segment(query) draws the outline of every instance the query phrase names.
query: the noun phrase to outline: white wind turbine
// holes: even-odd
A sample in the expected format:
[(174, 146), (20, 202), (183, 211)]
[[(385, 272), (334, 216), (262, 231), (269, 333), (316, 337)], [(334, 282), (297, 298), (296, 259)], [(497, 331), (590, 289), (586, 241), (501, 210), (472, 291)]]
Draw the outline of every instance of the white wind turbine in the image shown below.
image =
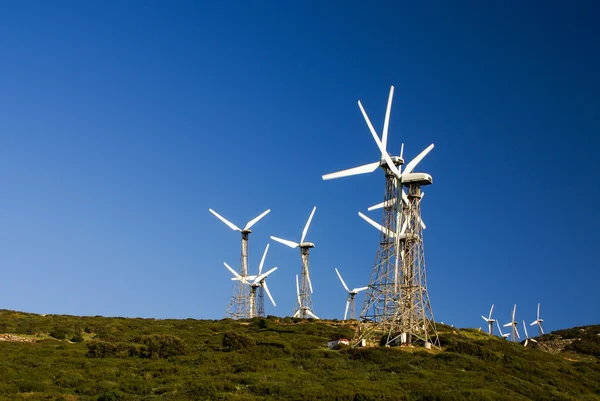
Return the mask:
[[(421, 160), (433, 149), (434, 145), (432, 144), (423, 151), (406, 165), (402, 174), (397, 166), (403, 165), (403, 143), (400, 152), (400, 156), (390, 156), (386, 148), (387, 147), (389, 123), (392, 101), (395, 87), (391, 86), (386, 111), (381, 141), (359, 99), (358, 103), (359, 107), (370, 131), (378, 147), (381, 154), (380, 160), (372, 163), (336, 172), (323, 175), (322, 179), (327, 180), (374, 172), (379, 166), (385, 170), (390, 169), (396, 178), (395, 182), (396, 188), (401, 183), (403, 178), (407, 178), (406, 175), (410, 174)], [(390, 207), (397, 202), (393, 199), (371, 207), (369, 211), (386, 206)], [(409, 202), (406, 193), (402, 190), (401, 194), (403, 202), (408, 206)], [(423, 228), (425, 228), (425, 224), (421, 221)]]
[(231, 280), (238, 280), (250, 287), (250, 318), (258, 316), (257, 309), (259, 313), (264, 310), (264, 305), (257, 305), (258, 302), (264, 298), (260, 297), (256, 297), (257, 289), (262, 289), (266, 292), (273, 305), (276, 306), (275, 302), (269, 290), (265, 279), (278, 268), (276, 266), (263, 274), (262, 271), (267, 252), (268, 252), (269, 244), (267, 244), (260, 263), (257, 276), (242, 276), (240, 275), (226, 263), (224, 263), (225, 267), (235, 276)]
[(526, 337), (525, 340), (524, 346), (527, 347), (529, 341), (531, 341), (537, 343), (537, 340), (533, 338), (529, 337), (526, 327), (525, 321), (523, 319), (523, 325), (525, 336)]
[(482, 316), (483, 320), (485, 320), (488, 324), (488, 334), (493, 335), (493, 323), (497, 320), (493, 319), (492, 318), (492, 314), (494, 306), (495, 305), (492, 305), (488, 317)]
[(517, 328), (518, 323), (515, 319), (516, 311), (516, 304), (515, 304), (513, 309), (512, 318), (511, 322), (508, 323), (503, 326), (506, 327), (511, 327), (511, 339), (513, 342), (517, 342), (517, 339), (521, 339), (520, 338)]
[(369, 287), (365, 287), (355, 288), (350, 291), (343, 279), (337, 268), (334, 268), (343, 286), (348, 293), (348, 296), (345, 309), (344, 320), (346, 320), (349, 307), (350, 309), (350, 319), (356, 319), (355, 314), (355, 297), (358, 292), (362, 291), (367, 289)]
[(496, 319), (496, 322), (500, 336), (504, 339), (505, 339), (510, 336), (510, 333), (507, 333), (503, 334), (501, 330), (501, 327), (498, 321)]
[(300, 243), (273, 236), (269, 237), (273, 240), (281, 243), (292, 248), (300, 247), (302, 261), (301, 280), (301, 284), (297, 287), (298, 291), (298, 305), (294, 314), (295, 316), (303, 318), (314, 317), (311, 295), (313, 291), (312, 283), (310, 278), (309, 259), (309, 250), (315, 246), (315, 244), (311, 242), (304, 242), (313, 217), (316, 210), (316, 206), (314, 206), (302, 232)]
[(536, 324), (538, 325), (539, 333), (538, 335), (543, 335), (544, 333), (542, 326), (543, 319), (540, 318), (540, 303), (538, 303), (537, 314), (537, 319), (529, 325), (531, 325), (532, 326)]

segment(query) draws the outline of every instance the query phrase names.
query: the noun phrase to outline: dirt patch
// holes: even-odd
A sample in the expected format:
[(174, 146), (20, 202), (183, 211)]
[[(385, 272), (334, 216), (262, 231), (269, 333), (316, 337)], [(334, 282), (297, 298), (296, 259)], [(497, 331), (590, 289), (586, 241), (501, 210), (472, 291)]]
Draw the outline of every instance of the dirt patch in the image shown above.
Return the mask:
[(37, 340), (33, 338), (29, 338), (11, 334), (0, 334), (0, 341), (19, 342), (36, 342)]

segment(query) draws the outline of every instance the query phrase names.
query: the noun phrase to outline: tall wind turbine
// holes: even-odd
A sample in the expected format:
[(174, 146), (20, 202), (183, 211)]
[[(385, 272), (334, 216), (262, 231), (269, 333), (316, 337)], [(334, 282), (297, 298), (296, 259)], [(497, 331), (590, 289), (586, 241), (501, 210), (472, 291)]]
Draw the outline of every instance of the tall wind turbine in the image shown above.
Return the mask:
[(512, 318), (511, 322), (508, 323), (503, 326), (506, 327), (511, 327), (511, 339), (513, 342), (517, 342), (517, 340), (521, 338), (520, 337), (517, 328), (518, 323), (515, 319), (516, 311), (516, 304), (515, 304), (513, 309)]
[(313, 309), (311, 295), (313, 291), (312, 284), (310, 279), (309, 262), (309, 250), (315, 246), (313, 242), (305, 242), (305, 239), (314, 214), (316, 210), (316, 206), (314, 206), (302, 232), (300, 243), (272, 236), (269, 238), (292, 248), (300, 248), (302, 263), (300, 284), (298, 288), (298, 304), (294, 312), (294, 316), (305, 319), (311, 317), (316, 318)]
[[(236, 281), (230, 303), (226, 312), (226, 316), (235, 319), (251, 317), (250, 312), (251, 304), (249, 288), (240, 281)], [(248, 237), (251, 232), (250, 228), (270, 212), (270, 209), (268, 209), (256, 217), (251, 220), (241, 229), (237, 226), (213, 210), (209, 208), (209, 212), (212, 214), (233, 230), (241, 233), (242, 240), (241, 245), (241, 266), (239, 274), (243, 277), (248, 276)]]
[(488, 317), (482, 316), (483, 320), (485, 320), (488, 324), (488, 334), (493, 335), (493, 323), (497, 320), (493, 319), (492, 318), (492, 314), (494, 306), (495, 305), (492, 305)]
[(531, 325), (532, 326), (536, 324), (538, 325), (539, 334), (537, 335), (543, 335), (544, 333), (542, 326), (543, 319), (540, 318), (540, 303), (538, 303), (537, 314), (537, 319), (529, 325)]
[[(381, 140), (375, 130), (361, 102), (358, 100), (358, 105), (380, 153), (379, 161), (337, 172), (323, 175), (322, 179), (327, 180), (361, 174), (369, 173), (381, 167), (385, 175), (385, 195), (380, 207), (383, 207), (380, 239), (377, 254), (360, 316), (362, 321), (358, 326), (353, 345), (365, 342), (369, 345), (379, 344), (381, 336), (387, 336), (386, 345), (398, 342), (400, 333), (400, 342), (410, 345), (413, 337), (423, 340), (426, 346), (432, 343), (439, 347), (439, 342), (426, 286), (422, 243), (422, 232), (411, 225), (415, 220), (421, 227), (425, 226), (420, 218), (420, 208), (410, 211), (421, 199), (420, 186), (431, 183), (431, 176), (422, 173), (417, 177), (410, 175), (418, 164), (433, 148), (433, 143), (405, 166), (404, 171), (399, 170), (404, 164), (402, 148), (399, 156), (390, 156), (387, 149), (389, 123), (394, 89), (392, 85), (389, 94)], [(400, 228), (404, 219), (409, 221), (410, 240), (401, 237)], [(413, 192), (407, 195), (401, 187), (411, 177)], [(398, 276), (399, 270), (404, 276), (401, 280)]]
[(350, 319), (356, 319), (355, 312), (355, 297), (358, 292), (362, 291), (367, 289), (368, 287), (354, 288), (350, 291), (343, 279), (337, 268), (334, 268), (343, 286), (347, 292), (348, 296), (345, 309), (344, 320), (346, 320), (349, 308), (350, 310)]

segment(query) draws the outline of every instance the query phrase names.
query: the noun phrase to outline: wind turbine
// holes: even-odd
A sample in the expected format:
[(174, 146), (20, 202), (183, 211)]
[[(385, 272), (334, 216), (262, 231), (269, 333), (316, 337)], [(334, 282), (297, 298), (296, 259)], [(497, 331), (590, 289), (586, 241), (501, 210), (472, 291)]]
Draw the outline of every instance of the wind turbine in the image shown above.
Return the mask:
[(495, 305), (492, 305), (488, 317), (482, 316), (482, 317), (488, 324), (488, 334), (493, 335), (493, 323), (497, 321), (494, 319), (492, 319), (492, 313), (494, 306)]
[(231, 280), (237, 280), (250, 287), (250, 318), (257, 316), (262, 316), (264, 313), (264, 299), (262, 296), (256, 297), (257, 291), (259, 288), (264, 290), (275, 307), (276, 305), (266, 283), (266, 278), (278, 268), (275, 267), (264, 273), (262, 273), (262, 269), (267, 252), (268, 252), (269, 244), (267, 244), (262, 258), (259, 267), (257, 276), (242, 276), (240, 275), (226, 263), (224, 263), (225, 267), (235, 276)]
[(504, 339), (508, 339), (506, 338), (510, 336), (510, 333), (507, 333), (503, 334), (501, 330), (501, 327), (498, 321), (496, 319), (496, 322), (500, 336)]
[[(240, 228), (210, 208), (208, 211), (233, 230), (241, 233), (241, 265), (240, 274), (244, 277), (248, 275), (248, 237), (251, 232), (250, 228), (271, 211), (268, 209), (253, 219), (247, 222), (243, 229)], [(226, 316), (234, 318), (234, 319), (251, 317), (250, 314), (251, 302), (248, 288), (240, 284), (240, 280), (234, 287), (230, 303), (226, 312)]]
[(526, 337), (525, 341), (524, 346), (527, 347), (529, 341), (531, 341), (537, 343), (537, 342), (538, 341), (533, 338), (529, 337), (526, 327), (525, 321), (523, 319), (523, 324), (524, 332)]
[(346, 304), (344, 318), (345, 321), (346, 319), (349, 307), (350, 309), (350, 319), (356, 319), (355, 312), (355, 297), (358, 292), (362, 291), (367, 289), (369, 287), (365, 287), (355, 288), (350, 291), (343, 279), (337, 268), (334, 268), (343, 286), (348, 293), (348, 298)]
[(312, 311), (313, 309), (311, 297), (313, 289), (310, 277), (309, 266), (309, 250), (315, 246), (313, 242), (304, 242), (312, 219), (316, 210), (316, 206), (314, 206), (302, 232), (300, 243), (272, 236), (270, 238), (287, 246), (293, 248), (300, 247), (302, 261), (301, 280), (301, 284), (298, 288), (298, 304), (294, 316), (299, 313), (299, 317), (303, 318), (312, 317), (316, 318)]
[(515, 319), (516, 311), (516, 304), (515, 304), (513, 309), (512, 318), (511, 322), (508, 323), (503, 326), (506, 327), (511, 327), (511, 339), (513, 342), (517, 342), (517, 339), (521, 339), (520, 338), (517, 328), (518, 323)]
[(540, 318), (540, 303), (538, 303), (537, 314), (537, 319), (529, 325), (531, 325), (532, 326), (536, 324), (538, 325), (539, 333), (539, 335), (543, 335), (544, 333), (542, 326), (543, 319)]
[[(319, 319), (319, 317), (314, 314), (309, 308), (297, 308), (293, 315), (294, 318), (298, 318), (300, 317), (305, 318), (303, 319), (310, 318)], [(297, 299), (298, 305), (302, 305), (301, 295), (300, 290), (298, 275), (295, 275), (296, 279)]]

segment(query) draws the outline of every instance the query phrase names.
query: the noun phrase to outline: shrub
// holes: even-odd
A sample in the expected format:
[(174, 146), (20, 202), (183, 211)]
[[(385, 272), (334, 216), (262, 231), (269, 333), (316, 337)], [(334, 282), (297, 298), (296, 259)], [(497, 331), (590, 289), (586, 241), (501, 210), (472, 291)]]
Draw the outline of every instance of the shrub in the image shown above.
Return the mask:
[(115, 343), (99, 340), (91, 340), (87, 345), (88, 351), (86, 356), (93, 358), (102, 358), (116, 355), (118, 353), (123, 350), (123, 346), (121, 344)]
[(63, 340), (68, 336), (69, 332), (70, 331), (63, 327), (54, 327), (50, 333), (49, 333), (51, 337), (52, 337), (59, 340)]
[(84, 338), (79, 334), (78, 334), (73, 337), (72, 337), (70, 341), (75, 343), (79, 342), (83, 342), (84, 340)]
[(248, 337), (244, 335), (231, 331), (224, 333), (222, 343), (223, 347), (230, 351), (235, 350), (250, 349), (255, 343)]
[(138, 348), (129, 348), (129, 353), (136, 352), (137, 350), (139, 356), (143, 358), (168, 358), (173, 356), (184, 355), (186, 350), (186, 345), (185, 341), (178, 337), (173, 335), (159, 334), (137, 336), (133, 341), (142, 345)]

